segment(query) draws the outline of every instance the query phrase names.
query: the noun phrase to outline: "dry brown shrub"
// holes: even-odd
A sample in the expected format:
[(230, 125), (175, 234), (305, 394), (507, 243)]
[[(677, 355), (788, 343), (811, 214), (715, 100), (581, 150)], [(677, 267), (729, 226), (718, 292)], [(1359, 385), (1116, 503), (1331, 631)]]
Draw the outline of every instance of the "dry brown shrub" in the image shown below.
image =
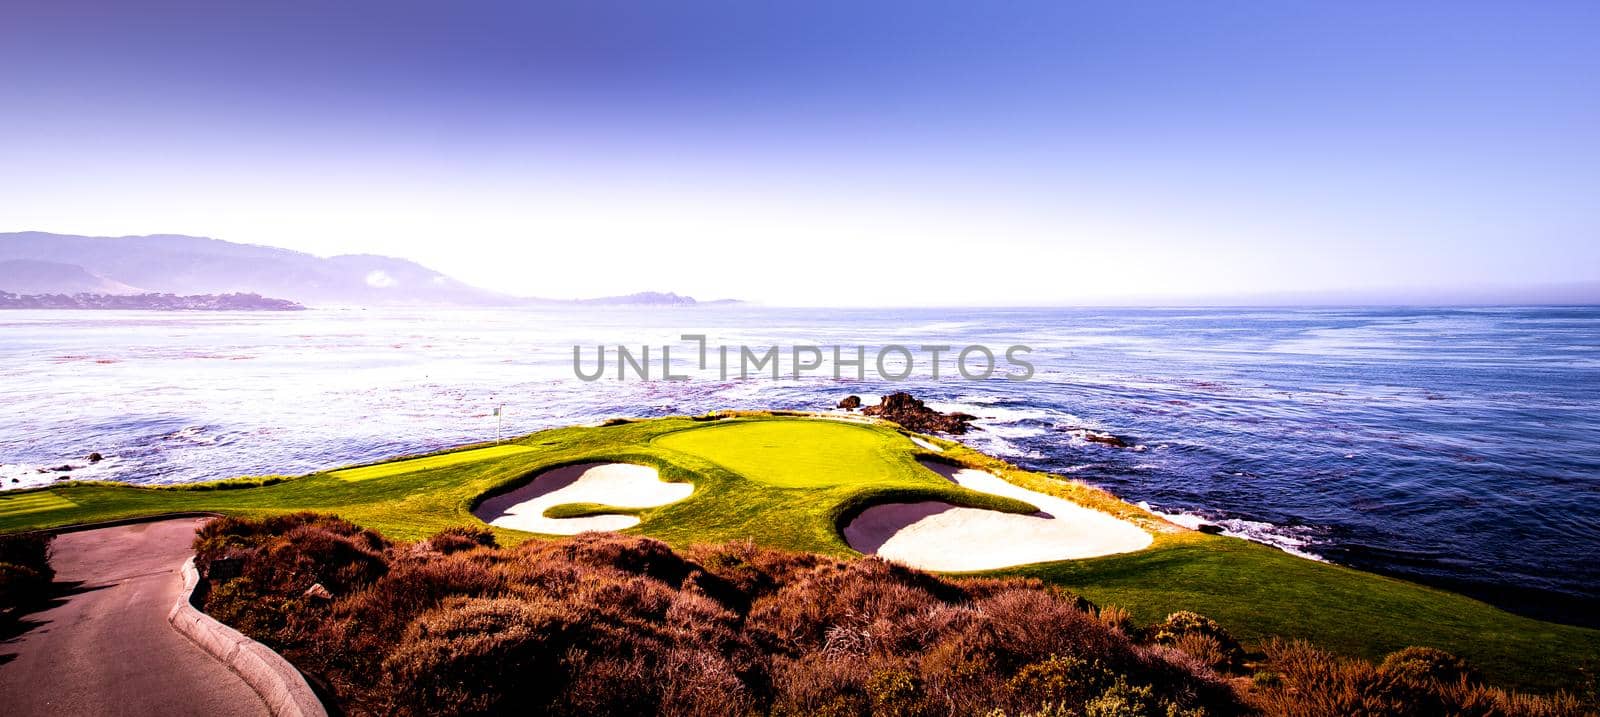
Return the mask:
[(1118, 606), (1109, 605), (1098, 608), (1096, 615), (1100, 622), (1104, 625), (1131, 638), (1138, 636), (1138, 627), (1130, 612)]
[[(608, 714), (967, 715), (998, 709), (1014, 714), (1126, 707), (1236, 714), (1240, 704), (1187, 654), (1136, 646), (1079, 598), (1026, 579), (949, 580), (874, 559), (844, 560), (758, 548), (748, 543), (698, 547), (680, 555), (656, 540), (601, 533), (498, 549), (471, 531), (447, 531), (416, 545), (393, 545), (343, 522), (303, 515), (258, 521), (233, 520), (202, 537), (213, 550), (243, 557), (248, 578), (218, 586), (219, 610), (254, 604), (265, 614), (239, 614), (247, 630), (274, 632), (288, 657), (329, 685), (340, 707), (352, 715), (494, 714), (603, 715)], [(326, 577), (341, 588), (326, 605), (294, 605), (297, 585)]]
[(382, 667), (385, 691), (396, 703), (395, 708), (415, 714), (433, 713), (478, 714), (535, 709), (545, 704), (564, 683), (561, 660), (585, 618), (570, 606), (554, 600), (455, 597), (417, 618), (384, 658)]
[(446, 554), (483, 547), (498, 547), (494, 533), (486, 527), (456, 526), (440, 531), (422, 542), (433, 550)]
[[(1387, 671), (1364, 661), (1334, 656), (1301, 641), (1268, 643), (1266, 653), (1280, 677), (1276, 684), (1264, 685), (1252, 694), (1257, 705), (1266, 713), (1310, 717), (1341, 717), (1354, 714), (1403, 717), (1441, 715), (1472, 715), (1516, 717), (1573, 717), (1594, 713), (1570, 695), (1537, 696), (1511, 693), (1469, 681), (1465, 663), (1441, 651), (1415, 652), (1413, 648), (1399, 652)], [(1398, 668), (1396, 664), (1419, 659), (1444, 668), (1444, 673), (1460, 672), (1455, 682), (1442, 682), (1427, 671)]]

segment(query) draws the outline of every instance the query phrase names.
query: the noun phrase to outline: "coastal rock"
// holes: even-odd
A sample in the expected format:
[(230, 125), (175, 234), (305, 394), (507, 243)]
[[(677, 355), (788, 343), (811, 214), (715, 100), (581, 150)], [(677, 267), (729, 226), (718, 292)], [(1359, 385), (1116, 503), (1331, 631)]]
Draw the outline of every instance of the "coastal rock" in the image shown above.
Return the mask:
[(940, 433), (961, 434), (972, 428), (967, 424), (976, 417), (961, 413), (945, 414), (926, 407), (923, 402), (904, 392), (898, 392), (882, 397), (880, 404), (861, 409), (863, 414), (883, 418), (894, 422), (907, 429), (922, 433)]
[(1083, 438), (1088, 441), (1118, 448), (1126, 448), (1131, 445), (1124, 440), (1116, 436), (1107, 433), (1085, 432)]
[(1112, 434), (1083, 428), (1066, 428), (1061, 429), (1084, 441), (1118, 448), (1132, 448), (1133, 444)]
[(55, 472), (69, 472), (75, 469), (75, 466), (65, 464), (48, 470)]
[(92, 452), (87, 456), (87, 460), (91, 463), (97, 463), (104, 459), (103, 458), (102, 454), (98, 452)]
[(1224, 528), (1222, 526), (1210, 523), (1202, 523), (1198, 525), (1196, 529), (1200, 532), (1213, 535), (1220, 535), (1224, 532)]
[(303, 593), (303, 597), (314, 600), (323, 601), (330, 600), (334, 597), (329, 590), (320, 583), (315, 583)]
[(850, 395), (839, 401), (836, 407), (851, 410), (861, 407), (861, 400), (859, 396), (854, 395)]

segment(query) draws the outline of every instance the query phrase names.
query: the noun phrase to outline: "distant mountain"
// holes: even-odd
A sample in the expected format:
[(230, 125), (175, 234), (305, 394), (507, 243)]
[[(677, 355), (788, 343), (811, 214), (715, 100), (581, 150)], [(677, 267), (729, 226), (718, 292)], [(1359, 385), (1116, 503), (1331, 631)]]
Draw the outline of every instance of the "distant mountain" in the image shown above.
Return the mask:
[(640, 292), (628, 295), (575, 300), (571, 303), (608, 306), (613, 305), (620, 305), (691, 306), (699, 303), (694, 298), (673, 293), (653, 292)]
[(325, 258), (290, 250), (181, 235), (92, 237), (34, 232), (0, 233), (0, 290), (22, 293), (133, 293), (143, 291), (186, 295), (254, 293), (308, 303), (337, 304), (512, 304), (519, 300), (470, 286), (408, 260), (372, 255), (347, 255)]
[(19, 294), (71, 294), (84, 293), (117, 295), (141, 293), (141, 289), (91, 273), (79, 265), (29, 259), (0, 260), (0, 291), (8, 291)]
[(658, 292), (650, 291), (617, 296), (612, 296), (582, 299), (547, 299), (537, 298), (525, 299), (522, 303), (544, 306), (627, 307), (665, 307), (672, 306), (695, 307), (742, 305), (745, 301), (730, 299), (699, 301), (692, 297), (669, 292)]
[(560, 300), (514, 297), (473, 287), (408, 260), (378, 255), (343, 255), (324, 258), (298, 251), (181, 235), (94, 237), (36, 232), (0, 233), (0, 290), (25, 295), (81, 293), (103, 295), (157, 293), (188, 295), (258, 294), (309, 304), (383, 305), (387, 304), (644, 306), (720, 305), (740, 302), (726, 300), (704, 303), (672, 293), (650, 292), (592, 299)]

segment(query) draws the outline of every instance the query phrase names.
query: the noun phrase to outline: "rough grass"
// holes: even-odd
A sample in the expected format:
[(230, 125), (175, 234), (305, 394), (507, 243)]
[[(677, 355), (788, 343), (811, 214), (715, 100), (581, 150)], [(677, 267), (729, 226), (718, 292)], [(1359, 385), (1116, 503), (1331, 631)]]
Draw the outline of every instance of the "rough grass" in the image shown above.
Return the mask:
[(1123, 606), (1143, 623), (1179, 609), (1193, 610), (1217, 620), (1242, 641), (1258, 647), (1275, 637), (1308, 639), (1324, 649), (1373, 661), (1411, 644), (1437, 647), (1467, 658), (1493, 681), (1545, 691), (1585, 683), (1600, 666), (1600, 631), (1555, 624), (1518, 616), (1464, 596), (1347, 568), (1298, 558), (1269, 547), (1237, 539), (1185, 532), (1158, 536), (1153, 548), (1136, 553), (1023, 567), (1003, 573), (1036, 578), (1073, 589), (1095, 602)]
[[(855, 511), (878, 502), (922, 499), (1021, 512), (1032, 507), (956, 487), (916, 463), (918, 455), (980, 467), (1027, 488), (1067, 498), (1138, 522), (1158, 534), (1153, 547), (1133, 554), (1046, 564), (1006, 572), (1069, 587), (1099, 603), (1121, 606), (1144, 624), (1180, 610), (1195, 610), (1214, 619), (1253, 650), (1274, 637), (1306, 639), (1337, 653), (1374, 660), (1409, 644), (1439, 647), (1467, 657), (1494, 682), (1544, 690), (1581, 683), (1600, 650), (1600, 631), (1524, 619), (1459, 595), (1300, 558), (1241, 540), (1183, 531), (1096, 488), (1022, 470), (949, 441), (935, 440), (945, 451), (932, 457), (892, 427), (792, 417), (742, 415), (714, 420), (674, 418), (550, 430), (517, 439), (512, 445), (522, 450), (487, 459), (460, 459), (485, 446), (372, 466), (386, 473), (352, 482), (324, 472), (271, 484), (225, 490), (142, 489), (107, 483), (73, 483), (39, 490), (0, 492), (0, 533), (182, 511), (213, 511), (248, 517), (308, 510), (326, 511), (399, 540), (420, 540), (451, 526), (480, 525), (469, 509), (485, 493), (517, 486), (548, 467), (582, 461), (621, 461), (655, 466), (664, 480), (695, 482), (695, 494), (675, 504), (645, 510), (620, 510), (591, 505), (559, 507), (565, 516), (618, 511), (641, 516), (641, 525), (628, 531), (659, 538), (680, 549), (702, 542), (749, 541), (764, 546), (842, 556), (854, 556), (837, 527)], [(827, 457), (830, 444), (844, 436), (859, 464), (850, 469), (871, 481), (838, 480), (841, 461)], [(535, 538), (530, 534), (494, 528), (501, 545), (512, 545)], [(807, 480), (805, 471), (828, 471)]]
[(422, 471), (432, 469), (497, 458), (501, 458), (530, 450), (527, 446), (508, 444), (441, 454), (420, 458), (380, 463), (372, 465), (334, 471), (328, 475), (346, 481), (360, 481)]

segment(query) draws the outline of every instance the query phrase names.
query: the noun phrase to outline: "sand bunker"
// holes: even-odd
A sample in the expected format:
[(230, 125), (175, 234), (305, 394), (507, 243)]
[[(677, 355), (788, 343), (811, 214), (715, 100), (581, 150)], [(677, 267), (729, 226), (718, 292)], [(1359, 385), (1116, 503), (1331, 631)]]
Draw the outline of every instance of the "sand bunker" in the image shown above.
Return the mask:
[(930, 441), (914, 435), (910, 435), (909, 438), (912, 442), (920, 447), (933, 452), (943, 452), (944, 449), (935, 444)]
[(583, 463), (556, 468), (541, 473), (530, 483), (510, 492), (487, 499), (473, 511), (478, 518), (494, 526), (537, 533), (568, 535), (589, 531), (615, 531), (638, 525), (638, 516), (613, 514), (568, 518), (548, 518), (543, 515), (549, 508), (563, 504), (591, 503), (622, 508), (649, 508), (676, 502), (689, 496), (695, 487), (689, 483), (669, 483), (661, 481), (655, 467), (617, 463)]
[(994, 569), (1041, 562), (1099, 556), (1143, 549), (1154, 541), (1151, 535), (1133, 524), (1072, 502), (1023, 488), (984, 471), (960, 469), (930, 460), (922, 464), (965, 488), (1025, 501), (1041, 509), (1037, 514), (1025, 515), (962, 507), (935, 501), (882, 504), (866, 509), (843, 530), (847, 542), (856, 550), (917, 568), (941, 571), (970, 571)]

